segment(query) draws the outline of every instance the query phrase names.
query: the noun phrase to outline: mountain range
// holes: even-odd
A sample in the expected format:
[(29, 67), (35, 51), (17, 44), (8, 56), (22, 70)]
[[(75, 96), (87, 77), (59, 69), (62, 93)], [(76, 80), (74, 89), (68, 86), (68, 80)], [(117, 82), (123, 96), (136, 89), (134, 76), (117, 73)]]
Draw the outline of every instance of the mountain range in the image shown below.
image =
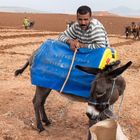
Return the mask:
[(140, 9), (135, 10), (127, 7), (121, 6), (110, 10), (109, 11), (109, 12), (120, 15), (125, 16), (140, 16)]
[(17, 12), (22, 13), (42, 13), (45, 11), (40, 11), (35, 9), (24, 7), (0, 7), (0, 12), (12, 12), (17, 13), (15, 12), (19, 13)]
[[(106, 11), (96, 11), (92, 12), (95, 13), (97, 15), (102, 15), (100, 16), (105, 15), (112, 15), (127, 16), (136, 16), (140, 17), (140, 9), (136, 10), (126, 7), (122, 6)], [(15, 12), (19, 13), (17, 12), (22, 13), (53, 13), (50, 11), (41, 11), (34, 9), (23, 7), (0, 7), (0, 12)]]

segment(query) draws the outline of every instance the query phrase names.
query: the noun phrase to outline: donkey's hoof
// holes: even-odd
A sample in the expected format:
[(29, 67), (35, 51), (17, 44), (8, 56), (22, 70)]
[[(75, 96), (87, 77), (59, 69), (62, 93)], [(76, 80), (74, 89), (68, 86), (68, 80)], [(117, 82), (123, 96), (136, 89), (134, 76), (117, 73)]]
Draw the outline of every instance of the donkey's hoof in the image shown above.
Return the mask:
[(46, 122), (45, 123), (46, 127), (47, 126), (51, 125), (51, 123), (52, 122), (48, 121)]
[(44, 124), (45, 123), (46, 126), (49, 126), (51, 123), (48, 119), (46, 120), (42, 120)]
[(43, 124), (39, 124), (38, 126), (37, 124), (37, 128), (39, 133), (45, 130), (42, 125)]
[(40, 133), (45, 130), (43, 127), (42, 128), (38, 128), (38, 132)]

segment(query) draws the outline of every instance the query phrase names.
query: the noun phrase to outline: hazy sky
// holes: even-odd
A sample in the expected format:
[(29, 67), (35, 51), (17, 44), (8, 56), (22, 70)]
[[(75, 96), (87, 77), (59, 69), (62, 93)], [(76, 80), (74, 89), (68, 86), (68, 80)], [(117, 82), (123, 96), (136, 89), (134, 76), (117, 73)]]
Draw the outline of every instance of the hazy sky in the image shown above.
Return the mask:
[(117, 7), (121, 6), (125, 6), (132, 9), (140, 9), (140, 0), (0, 0), (0, 7), (3, 6), (8, 6), (25, 7), (34, 9), (42, 11), (56, 12), (61, 13), (75, 13), (77, 9), (80, 5), (87, 5), (91, 7), (92, 11), (98, 11), (98, 10), (102, 11), (106, 10), (110, 10)]

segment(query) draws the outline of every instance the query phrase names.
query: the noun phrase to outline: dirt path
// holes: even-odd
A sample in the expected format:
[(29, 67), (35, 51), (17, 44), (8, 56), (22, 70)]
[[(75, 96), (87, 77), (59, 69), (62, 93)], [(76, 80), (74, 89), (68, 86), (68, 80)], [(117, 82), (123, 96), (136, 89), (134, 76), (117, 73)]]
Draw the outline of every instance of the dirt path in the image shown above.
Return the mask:
[[(35, 140), (33, 139), (42, 140), (68, 140), (72, 139), (77, 140), (84, 140), (87, 138), (88, 126), (88, 120), (85, 114), (87, 104), (77, 102), (73, 102), (68, 105), (66, 105), (69, 101), (65, 98), (61, 96), (55, 91), (48, 97), (47, 104), (45, 107), (49, 117), (51, 119), (52, 125), (47, 128), (46, 127), (46, 131), (40, 134), (34, 129), (30, 126), (34, 121), (34, 113), (33, 109), (32, 100), (34, 93), (35, 87), (30, 84), (29, 68), (23, 75), (17, 78), (13, 75), (16, 68), (20, 67), (26, 60), (33, 51), (46, 39), (52, 38), (53, 39), (57, 37), (55, 33), (50, 34), (41, 32), (33, 31), (28, 35), (28, 31), (22, 30), (18, 31), (13, 29), (0, 29), (0, 40), (1, 38), (0, 47), (0, 87), (0, 140)], [(139, 100), (140, 98), (140, 89), (139, 91), (140, 83), (140, 54), (140, 41), (127, 40), (123, 37), (112, 35), (109, 37), (111, 44), (111, 46), (115, 48), (118, 52), (119, 57), (123, 64), (130, 60), (133, 61), (132, 67), (123, 74), (127, 82), (127, 87), (125, 91), (125, 96), (121, 112), (120, 123), (125, 133), (130, 140), (140, 140), (140, 112), (139, 108), (140, 104)], [(119, 102), (115, 105), (118, 106)]]

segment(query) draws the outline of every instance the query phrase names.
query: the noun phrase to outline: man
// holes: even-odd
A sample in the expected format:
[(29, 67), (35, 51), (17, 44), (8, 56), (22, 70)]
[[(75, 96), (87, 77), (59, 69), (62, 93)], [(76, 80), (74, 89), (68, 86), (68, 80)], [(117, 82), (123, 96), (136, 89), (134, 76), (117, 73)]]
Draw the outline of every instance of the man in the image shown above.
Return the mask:
[(72, 26), (68, 28), (62, 33), (60, 35), (58, 39), (59, 41), (67, 43), (72, 51), (75, 51), (75, 49), (85, 47), (93, 49), (103, 47), (108, 47), (109, 45), (107, 34), (102, 24), (96, 19), (92, 19), (92, 14), (91, 9), (87, 6), (80, 6), (77, 10), (77, 20)]
[[(65, 31), (61, 33), (58, 39), (60, 41), (68, 44), (69, 45), (71, 50), (74, 51), (79, 48), (83, 48), (84, 47), (92, 49), (94, 49), (102, 47), (109, 47), (109, 43), (108, 39), (107, 34), (104, 27), (97, 19), (93, 19), (91, 9), (87, 6), (80, 6), (77, 10), (77, 21), (70, 27), (65, 30)], [(109, 110), (114, 111), (110, 108), (111, 109), (106, 111), (110, 112), (111, 111)], [(90, 139), (90, 133), (88, 139)], [(91, 122), (90, 122), (91, 124), (93, 123)]]
[(30, 22), (28, 18), (26, 17), (24, 17), (23, 24), (25, 29), (29, 29), (27, 28), (30, 27)]

